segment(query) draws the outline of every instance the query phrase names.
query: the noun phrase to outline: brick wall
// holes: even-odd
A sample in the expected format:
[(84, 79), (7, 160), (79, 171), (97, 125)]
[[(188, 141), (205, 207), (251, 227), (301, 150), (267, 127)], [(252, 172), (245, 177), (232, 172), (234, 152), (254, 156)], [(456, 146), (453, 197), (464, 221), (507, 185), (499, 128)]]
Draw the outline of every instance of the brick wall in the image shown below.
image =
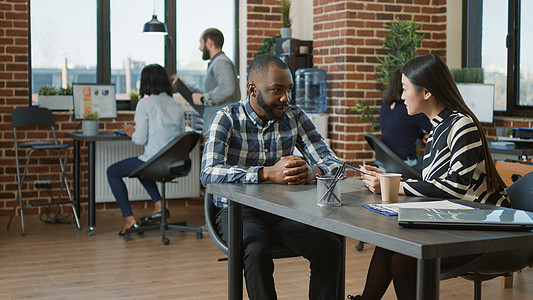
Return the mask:
[(248, 0), (247, 3), (247, 49), (246, 53), (247, 61), (247, 65), (255, 58), (257, 51), (262, 44), (263, 39), (274, 36), (280, 33), (280, 30), (282, 26), (280, 9), (279, 8), (279, 0)]
[[(382, 26), (396, 19), (411, 19), (412, 15), (417, 22), (422, 24), (420, 31), (426, 35), (418, 54), (434, 53), (446, 57), (446, 0), (355, 0), (351, 1), (341, 0), (313, 0), (313, 24), (314, 28), (313, 43), (314, 67), (328, 71), (328, 93), (329, 137), (332, 141), (332, 147), (339, 156), (351, 164), (369, 163), (373, 162), (373, 152), (364, 139), (364, 134), (371, 131), (370, 123), (360, 121), (360, 114), (351, 110), (362, 98), (377, 110), (380, 106), (382, 93), (376, 79), (378, 62), (376, 57), (386, 55), (382, 40), (387, 32)], [(282, 24), (277, 0), (248, 0), (247, 11), (248, 20), (247, 61), (251, 61), (264, 38), (278, 34)], [(293, 18), (298, 18), (298, 12), (293, 10)], [(355, 175), (349, 171), (348, 175)]]
[[(387, 32), (382, 26), (396, 19), (415, 19), (421, 26), (420, 31), (425, 37), (418, 54), (434, 53), (446, 57), (446, 1), (415, 0), (363, 1), (314, 0), (314, 65), (328, 71), (328, 92), (330, 121), (329, 128), (329, 136), (332, 140), (332, 146), (338, 155), (351, 164), (369, 163), (373, 162), (373, 152), (364, 139), (365, 133), (371, 132), (371, 124), (360, 120), (360, 114), (351, 110), (361, 99), (365, 99), (367, 103), (375, 108), (377, 112), (381, 103), (382, 93), (376, 79), (378, 62), (377, 57), (387, 54), (382, 41)], [(379, 131), (372, 134), (379, 135)]]
[[(5, 0), (0, 3), (0, 158), (0, 215), (7, 215), (11, 213), (17, 192), (16, 166), (11, 119), (11, 113), (17, 107), (28, 107), (28, 45), (27, 0)], [(60, 176), (56, 152), (48, 153), (40, 151), (33, 154), (29, 171), (22, 190), (23, 204), (46, 202), (50, 200), (51, 194), (56, 200), (59, 193)], [(73, 120), (71, 112), (54, 112), (57, 134), (60, 142), (73, 144), (72, 139), (64, 139), (65, 133), (80, 130), (80, 120)], [(87, 146), (82, 144), (81, 157), (81, 198), (82, 212), (87, 211), (88, 187), (88, 151)], [(118, 118), (111, 120), (100, 120), (100, 131), (112, 131), (121, 129), (124, 122), (133, 122), (133, 111), (119, 113)], [(19, 143), (36, 139), (50, 139), (52, 135), (44, 136), (36, 133), (36, 128), (21, 128), (16, 135)], [(68, 180), (73, 190), (72, 168), (73, 164), (73, 148), (68, 153), (68, 160), (66, 170)], [(33, 184), (34, 180), (50, 180), (52, 187), (50, 191), (34, 189)], [(174, 201), (168, 205), (202, 205), (204, 199), (190, 199), (186, 201)], [(30, 214), (41, 213), (47, 208), (41, 207), (25, 209), (25, 213)], [(117, 208), (116, 203), (98, 203), (97, 209)], [(144, 207), (151, 206), (148, 202), (132, 202), (132, 207)], [(19, 151), (21, 165), (25, 163), (26, 151)], [(15, 218), (12, 227), (18, 227), (19, 218)], [(63, 211), (70, 211), (70, 206), (62, 206)], [(68, 195), (64, 191), (63, 200)]]

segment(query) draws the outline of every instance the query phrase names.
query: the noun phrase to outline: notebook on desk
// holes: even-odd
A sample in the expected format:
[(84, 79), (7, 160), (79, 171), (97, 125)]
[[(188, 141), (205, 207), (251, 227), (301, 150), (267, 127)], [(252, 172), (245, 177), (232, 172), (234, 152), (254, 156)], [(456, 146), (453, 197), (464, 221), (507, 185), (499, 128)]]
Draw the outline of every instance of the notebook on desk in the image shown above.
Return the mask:
[(399, 225), (408, 228), (448, 229), (481, 230), (498, 230), (525, 231), (533, 229), (533, 213), (525, 211), (512, 209), (504, 209), (500, 208), (494, 209), (442, 209), (420, 208), (400, 208), (398, 218)]

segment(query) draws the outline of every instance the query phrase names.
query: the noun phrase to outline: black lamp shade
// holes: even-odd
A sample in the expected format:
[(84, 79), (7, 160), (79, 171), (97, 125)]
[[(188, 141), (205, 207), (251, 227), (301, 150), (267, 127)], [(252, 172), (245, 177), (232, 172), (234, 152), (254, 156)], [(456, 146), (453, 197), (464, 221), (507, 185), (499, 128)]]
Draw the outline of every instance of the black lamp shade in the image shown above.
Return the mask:
[(152, 19), (148, 22), (144, 24), (143, 32), (146, 33), (164, 34), (165, 36), (167, 33), (167, 29), (166, 24), (165, 24), (161, 22), (157, 19), (157, 15), (153, 14)]

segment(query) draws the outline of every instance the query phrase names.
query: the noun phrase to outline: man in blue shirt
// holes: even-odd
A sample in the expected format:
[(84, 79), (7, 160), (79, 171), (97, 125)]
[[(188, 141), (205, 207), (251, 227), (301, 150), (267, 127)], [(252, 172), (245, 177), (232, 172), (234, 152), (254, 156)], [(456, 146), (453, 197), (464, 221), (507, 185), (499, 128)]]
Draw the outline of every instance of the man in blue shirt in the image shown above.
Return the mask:
[[(282, 184), (305, 184), (314, 180), (317, 175), (330, 174), (342, 166), (336, 163), (322, 160), (320, 156), (335, 156), (310, 120), (300, 108), (289, 104), (293, 82), (291, 74), (285, 63), (275, 56), (266, 54), (256, 57), (251, 63), (248, 70), (248, 98), (227, 106), (217, 112), (209, 129), (202, 160), (201, 180), (204, 185), (213, 182), (230, 182), (255, 184), (266, 181)], [(250, 299), (277, 299), (272, 275), (274, 266), (270, 252), (270, 245), (273, 240), (310, 260), (311, 274), (309, 292), (309, 299), (337, 299), (342, 250), (341, 242), (335, 235), (316, 228), (248, 207), (243, 207), (243, 260), (247, 291)], [(227, 243), (228, 235), (227, 200), (214, 195), (215, 205), (220, 208), (216, 221), (220, 235)], [(292, 156), (295, 147), (303, 154), (304, 158)]]

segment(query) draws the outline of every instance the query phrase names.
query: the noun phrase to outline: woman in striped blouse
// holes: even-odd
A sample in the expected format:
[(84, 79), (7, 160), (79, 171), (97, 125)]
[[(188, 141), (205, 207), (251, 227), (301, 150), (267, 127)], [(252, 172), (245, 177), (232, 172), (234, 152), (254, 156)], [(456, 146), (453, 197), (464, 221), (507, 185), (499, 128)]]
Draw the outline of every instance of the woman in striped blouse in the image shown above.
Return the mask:
[[(481, 125), (463, 100), (448, 68), (441, 57), (431, 54), (414, 57), (401, 68), (403, 93), (402, 98), (405, 102), (409, 115), (424, 113), (431, 121), (432, 127), (425, 150), (423, 165), (422, 180), (406, 180), (400, 184), (399, 194), (414, 196), (461, 199), (504, 206), (509, 206), (509, 201), (504, 189), (505, 185), (495, 169)], [(387, 289), (392, 279), (398, 299), (416, 299), (416, 275), (417, 263), (415, 259), (407, 256), (376, 247), (370, 266), (363, 295), (354, 299), (380, 299)], [(364, 184), (374, 193), (380, 193), (379, 175), (382, 171), (372, 166), (365, 166), (367, 174), (362, 177)], [(441, 259), (441, 267), (446, 268), (462, 264), (476, 257), (475, 255)]]

